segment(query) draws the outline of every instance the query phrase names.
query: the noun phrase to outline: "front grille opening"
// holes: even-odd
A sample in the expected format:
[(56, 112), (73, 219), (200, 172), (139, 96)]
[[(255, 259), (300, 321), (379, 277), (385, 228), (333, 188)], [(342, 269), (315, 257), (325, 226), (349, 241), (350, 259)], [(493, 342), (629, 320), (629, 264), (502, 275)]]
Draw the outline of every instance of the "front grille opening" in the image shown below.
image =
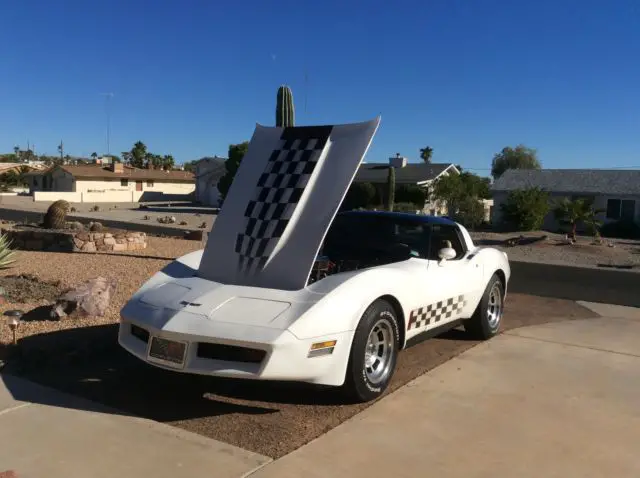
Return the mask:
[(197, 350), (197, 357), (201, 358), (233, 362), (256, 363), (261, 363), (267, 352), (263, 350), (243, 347), (219, 344), (205, 343), (198, 343)]
[(149, 338), (150, 334), (148, 331), (138, 326), (131, 324), (130, 329), (131, 335), (146, 343), (148, 343)]

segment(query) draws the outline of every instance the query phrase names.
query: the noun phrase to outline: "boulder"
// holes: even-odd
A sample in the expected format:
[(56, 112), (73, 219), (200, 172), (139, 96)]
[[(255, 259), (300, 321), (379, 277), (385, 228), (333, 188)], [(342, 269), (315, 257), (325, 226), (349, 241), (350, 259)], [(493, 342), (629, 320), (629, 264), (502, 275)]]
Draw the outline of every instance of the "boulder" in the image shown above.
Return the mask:
[(66, 293), (57, 300), (51, 314), (53, 318), (61, 318), (68, 315), (89, 316), (104, 316), (111, 300), (116, 290), (116, 281), (102, 277), (98, 277), (82, 283)]

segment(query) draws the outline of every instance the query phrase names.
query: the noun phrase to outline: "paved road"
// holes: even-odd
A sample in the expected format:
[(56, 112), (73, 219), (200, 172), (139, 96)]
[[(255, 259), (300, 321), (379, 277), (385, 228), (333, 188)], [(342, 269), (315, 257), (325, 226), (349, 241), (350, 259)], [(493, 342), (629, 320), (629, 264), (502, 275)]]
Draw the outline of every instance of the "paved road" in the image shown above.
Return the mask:
[(622, 305), (634, 307), (640, 307), (640, 274), (636, 272), (595, 268), (589, 268), (511, 261), (512, 277), (509, 291), (519, 293), (573, 300), (581, 300)]

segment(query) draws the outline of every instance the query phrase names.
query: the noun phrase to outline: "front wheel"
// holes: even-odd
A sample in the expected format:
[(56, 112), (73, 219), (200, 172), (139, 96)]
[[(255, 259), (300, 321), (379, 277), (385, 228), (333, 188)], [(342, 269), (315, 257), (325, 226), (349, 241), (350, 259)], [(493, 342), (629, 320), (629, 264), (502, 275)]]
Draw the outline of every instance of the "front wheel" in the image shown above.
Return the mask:
[(377, 300), (367, 308), (356, 329), (353, 341), (349, 360), (344, 388), (350, 398), (358, 402), (366, 402), (374, 399), (382, 395), (388, 386), (395, 370), (399, 345), (399, 331), (397, 315), (392, 305), (384, 300)]
[(464, 329), (472, 338), (480, 340), (486, 340), (496, 335), (500, 329), (504, 308), (504, 285), (496, 273), (491, 278), (488, 284), (477, 308), (472, 317), (464, 322)]

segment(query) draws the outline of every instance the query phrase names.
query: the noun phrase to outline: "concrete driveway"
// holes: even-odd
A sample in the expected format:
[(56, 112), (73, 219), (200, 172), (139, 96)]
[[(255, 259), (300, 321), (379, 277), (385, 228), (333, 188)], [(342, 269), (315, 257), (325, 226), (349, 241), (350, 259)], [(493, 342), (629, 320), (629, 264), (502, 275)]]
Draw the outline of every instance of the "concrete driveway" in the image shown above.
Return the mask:
[(614, 476), (618, 478), (640, 476), (640, 406), (640, 309), (586, 304), (604, 317), (555, 323), (513, 330), (476, 347), (421, 377), (315, 441), (251, 474), (251, 478), (320, 477), (415, 477), (419, 476), (456, 477), (580, 478)]
[(275, 461), (251, 452), (147, 420), (139, 419), (5, 375), (0, 377), (0, 478), (4, 470), (15, 470), (19, 478), (42, 476), (54, 478), (88, 477), (196, 476), (270, 478), (299, 478), (416, 477), (423, 476), (479, 478), (499, 477), (538, 478), (596, 477), (637, 478), (640, 474), (640, 457), (637, 452), (640, 441), (640, 309), (582, 303), (603, 317), (557, 322), (511, 330), (462, 354), (412, 382), (316, 440)]

